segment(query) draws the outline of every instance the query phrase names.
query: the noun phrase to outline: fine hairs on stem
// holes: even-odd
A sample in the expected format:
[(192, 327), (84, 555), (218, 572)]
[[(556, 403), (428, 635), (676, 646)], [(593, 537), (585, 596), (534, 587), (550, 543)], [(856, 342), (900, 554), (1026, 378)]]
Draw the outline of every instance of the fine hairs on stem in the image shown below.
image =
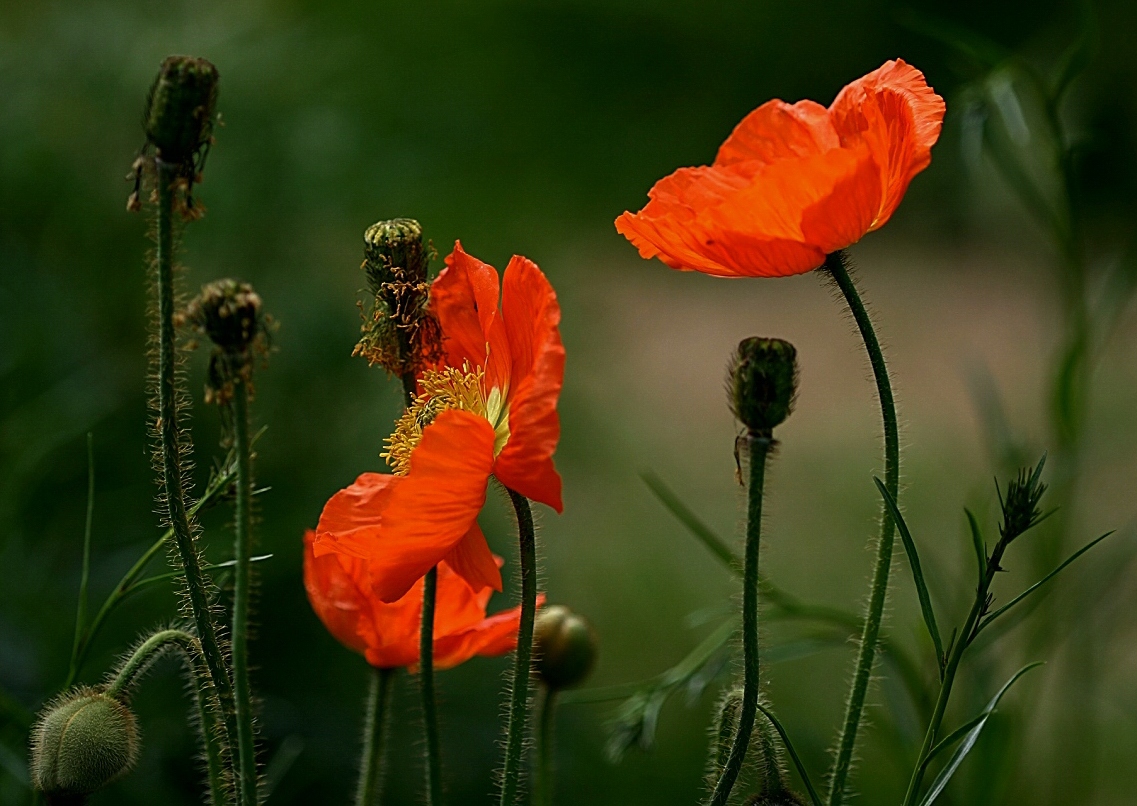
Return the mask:
[(515, 511), (518, 525), (521, 581), (521, 612), (517, 644), (511, 682), (511, 694), (503, 771), (501, 781), (500, 806), (514, 806), (518, 797), (525, 737), (528, 729), (529, 694), (532, 670), (532, 649), (537, 593), (537, 573), (534, 523), (530, 503), (526, 497), (506, 488)]
[(379, 668), (371, 667), (370, 680), (365, 715), (359, 779), (355, 797), (355, 806), (379, 806), (385, 769), (386, 740), (390, 721), (390, 702), (396, 670), (392, 668)]
[[(828, 806), (840, 806), (844, 798), (846, 785), (874, 664), (886, 599), (894, 545), (895, 525), (886, 506), (882, 505), (876, 561), (854, 675), (830, 777)], [(826, 257), (824, 268), (848, 305), (863, 341), (873, 370), (882, 415), (885, 443), (885, 486), (893, 501), (897, 501), (899, 482), (900, 462), (897, 417), (886, 363), (871, 320), (848, 269), (848, 258), (842, 250)]]

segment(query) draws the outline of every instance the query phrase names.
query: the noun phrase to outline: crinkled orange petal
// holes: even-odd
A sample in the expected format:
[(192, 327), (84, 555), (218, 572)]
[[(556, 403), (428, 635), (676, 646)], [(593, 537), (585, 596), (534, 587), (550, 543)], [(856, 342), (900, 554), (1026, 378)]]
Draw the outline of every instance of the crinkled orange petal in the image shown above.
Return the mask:
[(759, 164), (768, 164), (788, 158), (804, 157), (834, 148), (840, 143), (829, 119), (828, 109), (815, 102), (806, 99), (792, 105), (776, 99), (767, 102), (751, 112), (740, 122), (718, 151), (714, 165), (719, 167), (736, 163), (753, 161)]
[(477, 590), (483, 589), (502, 590), (502, 581), (498, 562), (490, 550), (485, 537), (476, 521), (464, 536), (445, 558), (445, 562), (459, 575), (466, 580)]
[(941, 132), (945, 106), (943, 99), (928, 86), (922, 72), (901, 60), (894, 60), (846, 86), (830, 106), (830, 117), (843, 144), (848, 145), (860, 139), (868, 145), (881, 171), (882, 199), (871, 229), (882, 227), (897, 208), (914, 176), (930, 164), (930, 153)]
[[(438, 566), (435, 613), (435, 635), (439, 636), (464, 630), (479, 624), (486, 617), (486, 607), (493, 593), (490, 587), (474, 587), (450, 566), (449, 561), (443, 561)], [(496, 568), (500, 568), (503, 560), (490, 554)]]
[(368, 472), (360, 475), (352, 485), (337, 492), (327, 502), (320, 516), (317, 528), (317, 532), (341, 532), (375, 524), (379, 521), (397, 477), (387, 474)]
[[(515, 607), (485, 619), (473, 627), (436, 638), (435, 645), (435, 667), (441, 669), (450, 668), (463, 662), (476, 655), (485, 656), (496, 656), (505, 654), (516, 648), (520, 621), (520, 607)], [(544, 605), (545, 598), (542, 594), (538, 599), (538, 608)]]
[(473, 367), (484, 367), (487, 390), (497, 385), (504, 393), (508, 387), (510, 364), (509, 343), (498, 307), (499, 281), (497, 270), (465, 252), (457, 241), (452, 252), (445, 260), (446, 266), (433, 283), (431, 289), (431, 304), (442, 328), (448, 365), (461, 368), (466, 361)]
[[(363, 653), (367, 646), (358, 629), (359, 620), (367, 617), (368, 580), (359, 578), (358, 569), (352, 569), (341, 564), (339, 554), (330, 553), (317, 557), (313, 549), (316, 532), (308, 529), (304, 537), (304, 553), (303, 572), (305, 588), (312, 608), (331, 634), (344, 645), (357, 652)], [(365, 561), (357, 561), (362, 568)]]
[(505, 273), (503, 295), (503, 314), (514, 358), (512, 388), (509, 398), (509, 438), (494, 464), (494, 475), (507, 487), (533, 500), (546, 504), (559, 512), (563, 511), (561, 480), (552, 461), (559, 440), (560, 428), (557, 404), (563, 383), (565, 352), (559, 332), (560, 310), (553, 288), (536, 264), (524, 258), (514, 257)]
[(391, 602), (401, 598), (419, 578), (450, 553), (469, 531), (484, 503), (493, 462), (494, 430), (482, 416), (451, 408), (442, 412), (424, 430), (421, 440), (411, 455), (409, 470), (392, 492), (372, 540), (371, 569), (373, 589), (383, 601)]

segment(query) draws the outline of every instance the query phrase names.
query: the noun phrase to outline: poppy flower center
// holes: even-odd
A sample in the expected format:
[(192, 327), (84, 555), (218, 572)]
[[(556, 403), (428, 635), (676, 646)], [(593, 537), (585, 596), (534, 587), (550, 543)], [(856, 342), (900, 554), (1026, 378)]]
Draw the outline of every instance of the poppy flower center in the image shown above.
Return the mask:
[(495, 430), (494, 457), (502, 451), (510, 436), (507, 390), (496, 385), (486, 393), (484, 371), (480, 368), (472, 369), (465, 363), (462, 368), (447, 367), (440, 370), (426, 370), (419, 380), (421, 392), (396, 423), (395, 431), (386, 439), (387, 451), (381, 454), (396, 475), (404, 475), (409, 471), (411, 454), (422, 438), (423, 431), (443, 410), (454, 409), (471, 412), (485, 418)]

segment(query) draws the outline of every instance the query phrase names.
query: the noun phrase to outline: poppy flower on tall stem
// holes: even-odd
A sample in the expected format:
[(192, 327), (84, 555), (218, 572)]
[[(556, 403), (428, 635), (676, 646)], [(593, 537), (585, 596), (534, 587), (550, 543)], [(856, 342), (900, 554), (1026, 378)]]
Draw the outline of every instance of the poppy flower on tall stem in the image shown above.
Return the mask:
[[(922, 72), (896, 59), (844, 87), (828, 108), (807, 99), (793, 104), (771, 99), (745, 117), (721, 146), (712, 165), (680, 169), (658, 181), (650, 191), (648, 204), (637, 213), (624, 212), (615, 225), (647, 258), (657, 257), (672, 268), (723, 277), (775, 277), (799, 274), (823, 267), (846, 301), (862, 336), (875, 376), (885, 435), (885, 486), (893, 501), (898, 499), (899, 449), (896, 413), (884, 357), (870, 319), (848, 269), (845, 249), (890, 220), (913, 178), (931, 163), (931, 151), (941, 132), (945, 103), (926, 82)], [(829, 806), (842, 804), (873, 665), (886, 598), (895, 528), (887, 509), (883, 506), (876, 563), (851, 690), (830, 776)]]

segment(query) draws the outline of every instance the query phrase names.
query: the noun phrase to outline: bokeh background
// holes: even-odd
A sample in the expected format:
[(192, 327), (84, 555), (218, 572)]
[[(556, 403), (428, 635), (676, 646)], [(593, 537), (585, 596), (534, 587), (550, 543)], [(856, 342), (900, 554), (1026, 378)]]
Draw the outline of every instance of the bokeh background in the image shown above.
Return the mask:
[[(1137, 789), (1137, 629), (1133, 521), (1137, 506), (1137, 327), (1125, 271), (1137, 195), (1137, 9), (1127, 0), (1093, 2), (1089, 62), (1058, 110), (1077, 157), (1072, 189), (1085, 236), (1087, 306), (1108, 321), (1094, 330), (1083, 417), (1072, 444), (1052, 412), (1051, 391), (1068, 331), (1071, 292), (1056, 244), (1001, 171), (983, 126), (1010, 143), (1044, 189), (1054, 185), (1043, 117), (1016, 75), (983, 66), (995, 44), (1048, 76), (1086, 29), (1086, 8), (1063, 2), (674, 2), (635, 0), (516, 2), (45, 2), (0, 6), (0, 692), (0, 802), (27, 803), (23, 723), (66, 677), (80, 568), (87, 477), (85, 435), (93, 432), (96, 471), (91, 598), (100, 601), (157, 533), (145, 422), (146, 220), (124, 210), (146, 89), (165, 54), (201, 54), (220, 67), (223, 122), (199, 194), (209, 213), (185, 235), (186, 288), (226, 274), (252, 280), (280, 325), (269, 366), (258, 376), (254, 418), (269, 429), (258, 444), (261, 520), (260, 606), (253, 655), (262, 703), (263, 752), (279, 779), (271, 804), (345, 803), (354, 784), (366, 664), (334, 641), (309, 610), (301, 583), (301, 537), (329, 495), (364, 470), (381, 470), (380, 446), (399, 410), (398, 385), (350, 355), (359, 327), (361, 233), (370, 222), (399, 215), (419, 218), (441, 255), (459, 238), (470, 252), (501, 267), (516, 252), (541, 264), (560, 294), (568, 359), (559, 465), (565, 481), (565, 515), (540, 512), (545, 590), (592, 620), (602, 648), (590, 687), (649, 679), (678, 661), (725, 618), (738, 584), (653, 497), (638, 475), (653, 469), (712, 527), (735, 539), (742, 510), (721, 378), (730, 349), (745, 335), (783, 336), (798, 345), (802, 369), (799, 403), (770, 472), (764, 565), (773, 580), (803, 598), (856, 611), (867, 591), (880, 467), (878, 414), (860, 341), (819, 277), (731, 282), (684, 274), (641, 260), (610, 223), (675, 166), (710, 162), (719, 143), (745, 113), (769, 97), (830, 101), (843, 84), (898, 55), (919, 66), (949, 103), (944, 136), (892, 222), (851, 250), (890, 356), (903, 422), (903, 504), (924, 556), (942, 622), (959, 623), (974, 585), (963, 507), (972, 506), (993, 540), (998, 514), (993, 481), (1051, 448), (1064, 514), (1012, 554), (997, 594), (1005, 601), (1063, 552), (1111, 528), (1119, 533), (1059, 581), (1047, 603), (965, 667), (949, 723), (963, 722), (1025, 661), (1051, 661), (1022, 682), (943, 798), (957, 804), (1125, 804)], [(559, 719), (557, 804), (697, 803), (714, 692), (732, 673), (729, 663), (704, 694), (666, 703), (649, 753), (633, 748), (618, 765), (605, 758), (608, 726), (619, 703), (564, 705)], [(847, 639), (815, 640), (816, 624), (769, 627), (768, 693), (817, 780), (824, 777), (855, 649)], [(478, 659), (439, 676), (448, 803), (490, 803), (506, 659)], [(140, 768), (91, 803), (193, 803), (201, 801), (180, 671), (168, 660), (148, 678), (136, 700), (145, 738)], [(920, 734), (913, 709), (882, 666), (855, 780), (866, 804), (898, 802)], [(94, 683), (138, 634), (173, 618), (176, 600), (157, 585), (116, 611), (80, 676)], [(400, 680), (387, 803), (420, 803), (419, 736), (413, 679)], [(935, 678), (906, 566), (897, 558), (888, 631)], [(219, 449), (218, 413), (200, 404), (204, 357), (196, 355), (190, 370), (199, 485)], [(496, 551), (512, 559), (510, 521), (500, 497), (492, 497), (482, 522)], [(230, 548), (225, 505), (205, 517), (208, 556), (221, 560)], [(495, 608), (517, 595), (513, 578)]]

